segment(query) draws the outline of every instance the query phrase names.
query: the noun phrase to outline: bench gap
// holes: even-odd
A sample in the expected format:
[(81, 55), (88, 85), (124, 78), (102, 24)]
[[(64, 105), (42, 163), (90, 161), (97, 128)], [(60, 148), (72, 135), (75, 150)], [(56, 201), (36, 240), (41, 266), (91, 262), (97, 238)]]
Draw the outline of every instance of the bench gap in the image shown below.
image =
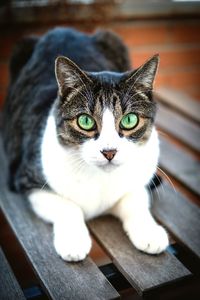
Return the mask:
[[(171, 186), (173, 188), (174, 185), (175, 190), (179, 191), (182, 194), (190, 201), (195, 204), (199, 206), (200, 206), (200, 200), (198, 195), (197, 195), (191, 190), (187, 187), (180, 181), (172, 175), (166, 170), (162, 167), (162, 170), (166, 173), (167, 177), (162, 174), (163, 173), (158, 170), (157, 172), (160, 177), (164, 180), (166, 180)], [(173, 183), (173, 186), (172, 185)]]
[(8, 222), (0, 209), (0, 243), (6, 257), (18, 282), (26, 297), (26, 299), (33, 299), (37, 298), (39, 300), (48, 299), (43, 289), (34, 273), (21, 245), (20, 244)]
[[(137, 292), (131, 285), (123, 275), (117, 268), (112, 261), (112, 258), (106, 252), (104, 249), (90, 232), (91, 234), (92, 239), (93, 243), (92, 249), (89, 255), (94, 262), (95, 262), (99, 269), (104, 275), (111, 284), (119, 293), (121, 297), (121, 299), (128, 299), (127, 297), (134, 297), (135, 300), (139, 300), (142, 299)], [(129, 298), (132, 299), (134, 298)]]
[(200, 155), (199, 151), (196, 150), (186, 143), (174, 136), (170, 133), (168, 133), (166, 129), (162, 128), (158, 125), (156, 127), (158, 131), (158, 133), (162, 136), (170, 143), (174, 145), (180, 149), (184, 150), (187, 154), (188, 153), (193, 156), (194, 159), (200, 160)]
[(162, 106), (163, 106), (169, 109), (174, 111), (175, 112), (179, 115), (183, 116), (186, 119), (192, 123), (198, 125), (199, 127), (200, 123), (199, 121), (194, 119), (191, 115), (189, 115), (185, 112), (177, 107), (171, 103), (168, 103), (164, 101), (160, 98), (157, 96), (155, 100), (157, 101), (155, 102), (162, 104)]

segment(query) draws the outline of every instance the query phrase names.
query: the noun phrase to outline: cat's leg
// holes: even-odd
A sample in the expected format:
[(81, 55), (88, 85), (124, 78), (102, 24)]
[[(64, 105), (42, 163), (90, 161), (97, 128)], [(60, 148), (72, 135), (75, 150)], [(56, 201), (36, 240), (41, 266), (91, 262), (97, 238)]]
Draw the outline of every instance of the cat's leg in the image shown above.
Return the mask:
[(54, 237), (54, 245), (57, 252), (64, 260), (71, 261), (77, 261), (82, 260), (86, 257), (89, 252), (91, 248), (91, 239), (88, 230), (84, 221), (84, 216), (82, 210), (73, 202), (63, 198), (58, 195), (51, 192), (46, 191), (42, 190), (34, 190), (29, 196), (29, 200), (33, 209), (37, 215), (47, 222), (53, 223)]
[(156, 223), (151, 214), (149, 210), (149, 203), (148, 194), (145, 189), (138, 190), (126, 195), (111, 209), (110, 213), (114, 215), (120, 219), (123, 223), (123, 227), (125, 231), (136, 248), (147, 253), (154, 254), (160, 253), (165, 250), (169, 243), (168, 240), (168, 236), (164, 228)]

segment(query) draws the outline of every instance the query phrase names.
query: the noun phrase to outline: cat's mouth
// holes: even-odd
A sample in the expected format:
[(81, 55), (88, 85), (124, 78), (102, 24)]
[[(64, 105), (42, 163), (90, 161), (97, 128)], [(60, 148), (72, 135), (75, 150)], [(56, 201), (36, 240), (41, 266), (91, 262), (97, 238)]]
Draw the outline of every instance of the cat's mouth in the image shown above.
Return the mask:
[(102, 170), (106, 172), (111, 172), (117, 169), (120, 165), (119, 163), (113, 162), (109, 162), (102, 164), (98, 164), (98, 167)]

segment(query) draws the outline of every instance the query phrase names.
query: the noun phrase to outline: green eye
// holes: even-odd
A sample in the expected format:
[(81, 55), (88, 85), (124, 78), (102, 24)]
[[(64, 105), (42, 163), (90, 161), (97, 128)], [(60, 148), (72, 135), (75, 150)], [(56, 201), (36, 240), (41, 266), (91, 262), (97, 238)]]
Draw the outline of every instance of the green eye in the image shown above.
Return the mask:
[(139, 119), (137, 115), (133, 113), (130, 113), (126, 115), (121, 119), (120, 126), (123, 129), (128, 130), (132, 129), (137, 126)]
[(94, 129), (96, 124), (94, 119), (88, 115), (87, 114), (83, 114), (79, 116), (77, 122), (78, 120), (78, 124), (80, 128), (85, 130), (87, 131), (92, 130)]

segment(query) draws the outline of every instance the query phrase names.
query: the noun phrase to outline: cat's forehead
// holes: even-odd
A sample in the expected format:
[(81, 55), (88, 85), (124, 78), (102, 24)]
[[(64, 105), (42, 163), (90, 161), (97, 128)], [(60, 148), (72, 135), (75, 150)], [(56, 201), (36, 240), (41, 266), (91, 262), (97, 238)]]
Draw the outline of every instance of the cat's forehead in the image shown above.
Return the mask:
[(120, 99), (118, 95), (114, 90), (105, 92), (102, 90), (97, 96), (95, 100), (94, 101), (94, 114), (96, 114), (102, 116), (106, 110), (108, 110), (113, 113), (113, 115), (117, 117), (117, 116), (122, 114), (122, 111)]
[(107, 108), (112, 111), (114, 116), (117, 117), (121, 116), (121, 115), (130, 111), (136, 111), (139, 113), (145, 114), (149, 112), (149, 110), (154, 109), (154, 104), (147, 95), (143, 92), (134, 88), (131, 83), (126, 84), (124, 79), (126, 75), (125, 73), (118, 73), (110, 72), (104, 71), (106, 72), (93, 73), (94, 78), (93, 79), (94, 84), (93, 87), (93, 98), (91, 104), (91, 112), (93, 113), (97, 112), (100, 116)]
[(121, 112), (120, 89), (120, 85), (123, 79), (124, 75), (120, 73), (117, 73), (108, 71), (104, 71), (102, 72), (94, 73), (90, 73), (90, 75), (93, 81), (93, 91), (94, 99), (93, 97), (94, 104), (94, 108), (100, 113), (102, 113), (107, 108), (111, 111), (115, 112), (115, 113), (120, 110)]
[(109, 109), (113, 114), (116, 119), (122, 117), (120, 116), (124, 114), (132, 111), (140, 114), (149, 116), (154, 115), (155, 110), (154, 106), (154, 102), (150, 101), (150, 98), (144, 92), (134, 89), (134, 85), (130, 82), (126, 83), (126, 79), (127, 73), (119, 73), (107, 71), (101, 72), (92, 72), (87, 74), (92, 80), (73, 90), (74, 91), (70, 95), (66, 95), (63, 105), (63, 114), (71, 118), (77, 115), (85, 112), (92, 115), (98, 119), (102, 120), (103, 113), (105, 109)]

